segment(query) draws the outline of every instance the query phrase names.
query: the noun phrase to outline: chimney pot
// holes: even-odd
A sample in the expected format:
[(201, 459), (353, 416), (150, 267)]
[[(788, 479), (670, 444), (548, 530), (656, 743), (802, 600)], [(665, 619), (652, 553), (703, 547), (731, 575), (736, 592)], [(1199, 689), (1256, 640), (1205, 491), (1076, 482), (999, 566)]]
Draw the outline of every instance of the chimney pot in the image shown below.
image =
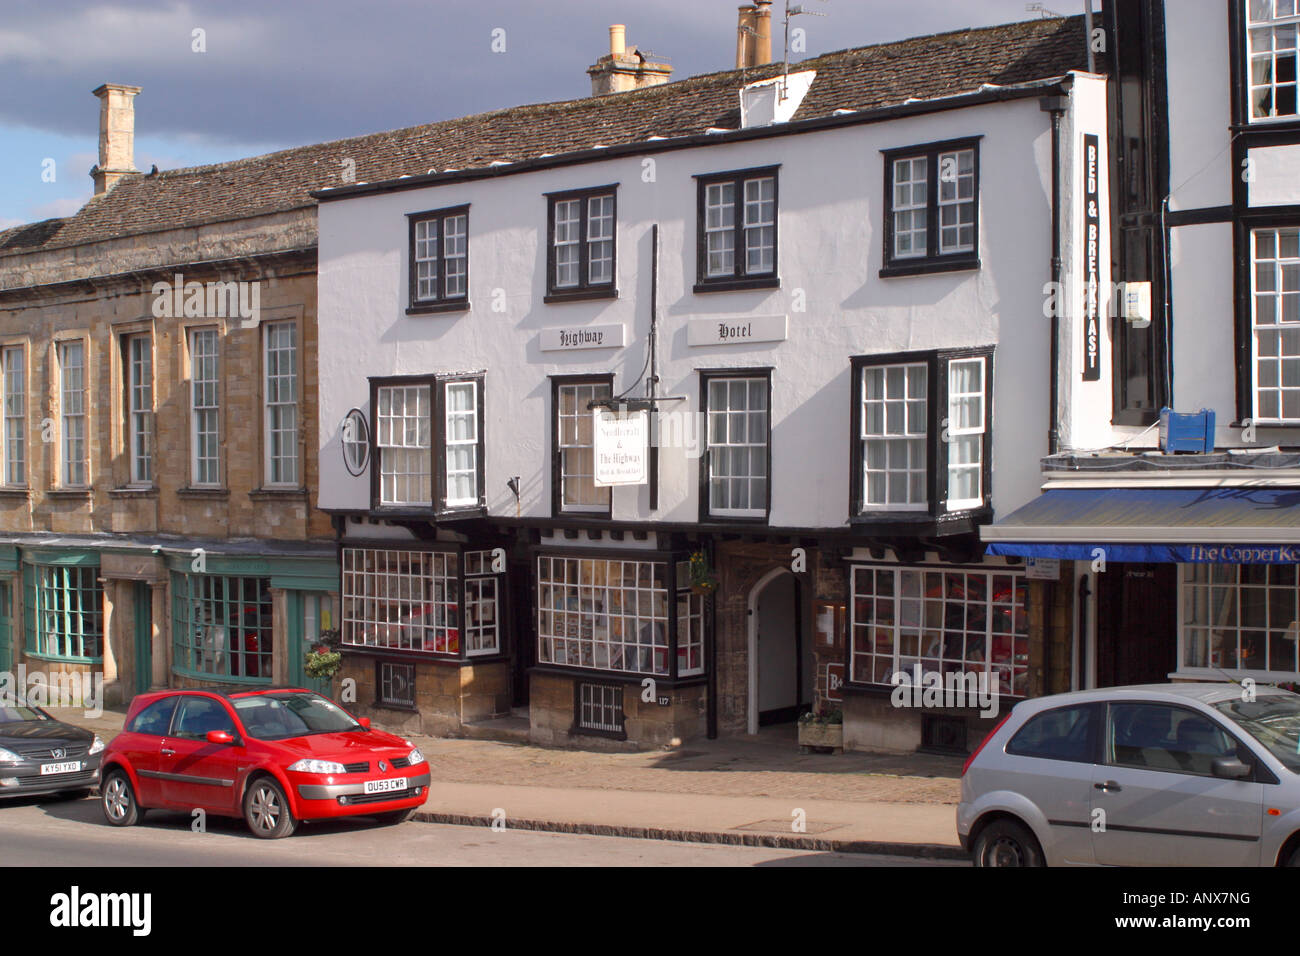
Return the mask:
[(92, 92), (100, 101), (99, 139), (98, 146), (99, 162), (91, 173), (95, 186), (94, 194), (99, 195), (108, 191), (124, 176), (139, 172), (134, 165), (134, 97), (141, 92), (141, 87), (119, 84), (105, 83)]
[(773, 0), (755, 0), (754, 26), (757, 36), (754, 40), (754, 65), (759, 66), (772, 63), (771, 5)]
[(756, 7), (752, 4), (745, 4), (738, 7), (737, 45), (736, 50), (736, 69), (743, 69), (748, 68), (754, 65), (754, 46), (757, 32), (755, 28)]
[(609, 26), (610, 44), (610, 54), (614, 56), (623, 56), (626, 52), (625, 25), (621, 24), (617, 24)]

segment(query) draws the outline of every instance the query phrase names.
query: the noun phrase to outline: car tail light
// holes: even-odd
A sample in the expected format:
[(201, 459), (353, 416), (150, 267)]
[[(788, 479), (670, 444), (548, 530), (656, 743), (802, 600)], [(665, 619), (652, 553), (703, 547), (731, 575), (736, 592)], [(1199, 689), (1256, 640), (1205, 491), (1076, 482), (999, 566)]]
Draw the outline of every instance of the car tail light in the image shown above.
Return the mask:
[(1009, 711), (995, 726), (966, 760), (962, 768), (962, 775), (963, 777), (973, 762), (982, 750), (988, 743), (998, 732), (1011, 716)]

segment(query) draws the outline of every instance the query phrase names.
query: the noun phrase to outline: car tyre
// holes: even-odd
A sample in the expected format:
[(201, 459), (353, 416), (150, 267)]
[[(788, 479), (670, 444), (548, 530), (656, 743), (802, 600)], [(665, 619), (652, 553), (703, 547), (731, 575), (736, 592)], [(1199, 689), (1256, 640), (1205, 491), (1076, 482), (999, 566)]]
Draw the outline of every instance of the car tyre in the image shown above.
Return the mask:
[(255, 836), (265, 839), (277, 839), (289, 836), (296, 830), (297, 822), (292, 815), (284, 790), (274, 778), (264, 776), (256, 779), (248, 786), (243, 803), (244, 818), (249, 828)]
[(1287, 867), (1300, 867), (1300, 846), (1296, 846), (1287, 856), (1283, 865)]
[(1041, 867), (1045, 865), (1042, 851), (1031, 831), (1018, 822), (1003, 819), (995, 821), (983, 829), (975, 842), (973, 851), (974, 865), (978, 867)]
[(378, 821), (385, 826), (391, 826), (398, 825), (405, 822), (410, 819), (414, 812), (414, 808), (408, 808), (403, 810), (385, 812), (377, 815)]
[(143, 818), (145, 811), (138, 803), (129, 777), (124, 770), (113, 770), (106, 775), (101, 786), (101, 805), (108, 823), (115, 826), (126, 827), (135, 825)]

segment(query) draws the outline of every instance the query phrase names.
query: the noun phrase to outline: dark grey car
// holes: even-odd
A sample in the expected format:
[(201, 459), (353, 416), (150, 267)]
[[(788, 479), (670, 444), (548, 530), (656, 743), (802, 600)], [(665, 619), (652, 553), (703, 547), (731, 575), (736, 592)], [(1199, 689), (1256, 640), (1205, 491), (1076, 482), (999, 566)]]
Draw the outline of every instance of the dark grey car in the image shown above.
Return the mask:
[(0, 705), (0, 798), (64, 792), (86, 791), (98, 785), (103, 741), (94, 732), (54, 719), (41, 708), (12, 702)]

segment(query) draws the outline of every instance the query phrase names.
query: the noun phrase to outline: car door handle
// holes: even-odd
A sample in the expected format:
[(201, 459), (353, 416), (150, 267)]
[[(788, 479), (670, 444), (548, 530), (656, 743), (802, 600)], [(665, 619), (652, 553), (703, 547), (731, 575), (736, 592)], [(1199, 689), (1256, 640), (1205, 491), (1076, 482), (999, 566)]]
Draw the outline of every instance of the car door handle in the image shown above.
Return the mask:
[(1121, 792), (1122, 788), (1116, 781), (1107, 781), (1094, 783), (1094, 788), (1106, 792)]
[(176, 751), (172, 749), (164, 748), (159, 752), (163, 755), (175, 755)]

